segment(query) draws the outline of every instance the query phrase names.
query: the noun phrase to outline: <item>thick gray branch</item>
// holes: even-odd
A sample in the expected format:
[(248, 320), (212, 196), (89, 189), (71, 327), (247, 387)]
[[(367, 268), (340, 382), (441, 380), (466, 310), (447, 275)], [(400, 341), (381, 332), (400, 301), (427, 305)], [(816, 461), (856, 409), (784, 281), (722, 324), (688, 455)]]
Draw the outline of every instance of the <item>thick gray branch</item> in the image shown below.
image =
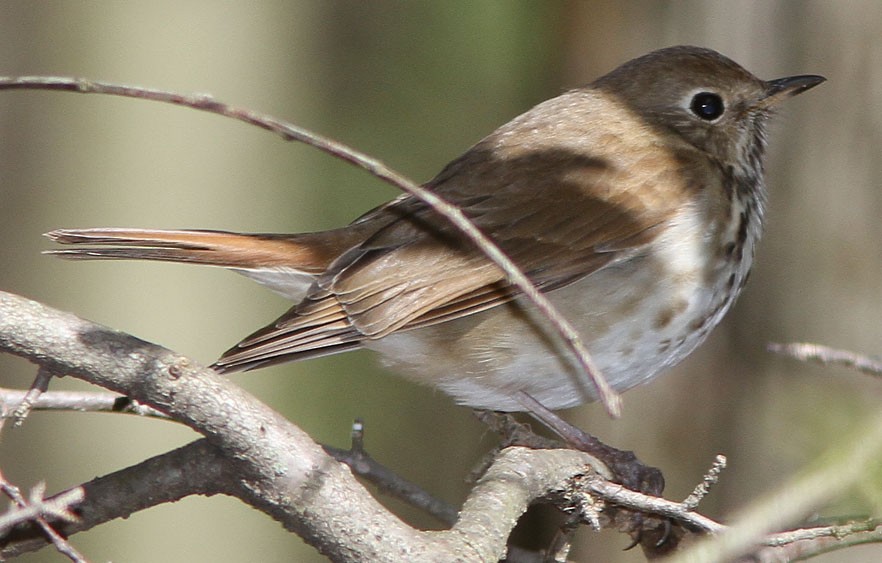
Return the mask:
[[(166, 349), (11, 294), (0, 292), (0, 349), (25, 357), (59, 375), (72, 375), (150, 405), (204, 434), (207, 444), (199, 442), (99, 480), (101, 485), (131, 483), (129, 471), (145, 471), (152, 476), (138, 483), (152, 483), (150, 490), (167, 490), (168, 500), (188, 494), (231, 493), (269, 514), (330, 557), (342, 561), (399, 561), (404, 560), (495, 561), (505, 553), (508, 533), (532, 500), (550, 491), (561, 490), (567, 477), (585, 472), (588, 456), (568, 450), (534, 451), (516, 447), (505, 452), (476, 487), (454, 529), (446, 532), (422, 532), (408, 527), (376, 502), (343, 465), (330, 457), (301, 430), (216, 373)], [(81, 509), (91, 511), (95, 523), (126, 514), (112, 512), (137, 510), (155, 502), (135, 490), (122, 488), (138, 502), (108, 510), (110, 489), (92, 489)], [(169, 464), (205, 463), (216, 458), (186, 454), (189, 448), (206, 448), (209, 444), (220, 453), (215, 470), (170, 470)], [(158, 487), (156, 479), (169, 480)], [(199, 483), (188, 480), (201, 475)]]

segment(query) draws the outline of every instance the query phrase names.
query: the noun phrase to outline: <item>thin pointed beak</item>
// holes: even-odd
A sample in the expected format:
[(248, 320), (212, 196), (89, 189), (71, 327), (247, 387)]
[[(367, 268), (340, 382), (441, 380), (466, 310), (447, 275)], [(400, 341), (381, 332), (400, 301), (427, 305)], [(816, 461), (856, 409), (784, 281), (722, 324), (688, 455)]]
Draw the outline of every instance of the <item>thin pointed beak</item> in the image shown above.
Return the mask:
[(760, 105), (767, 107), (775, 105), (781, 101), (802, 93), (826, 81), (825, 77), (817, 75), (799, 75), (772, 80), (766, 82), (767, 89), (765, 95), (760, 101)]

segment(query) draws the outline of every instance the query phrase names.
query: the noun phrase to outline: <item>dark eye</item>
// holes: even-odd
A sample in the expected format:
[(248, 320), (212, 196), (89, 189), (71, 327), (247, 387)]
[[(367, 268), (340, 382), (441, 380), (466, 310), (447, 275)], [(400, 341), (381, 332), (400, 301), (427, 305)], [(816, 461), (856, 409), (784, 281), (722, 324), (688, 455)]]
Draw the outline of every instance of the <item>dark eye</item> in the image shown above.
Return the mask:
[(707, 92), (702, 92), (695, 95), (692, 99), (690, 109), (696, 116), (704, 120), (712, 121), (718, 118), (724, 111), (724, 103), (721, 97), (715, 93)]

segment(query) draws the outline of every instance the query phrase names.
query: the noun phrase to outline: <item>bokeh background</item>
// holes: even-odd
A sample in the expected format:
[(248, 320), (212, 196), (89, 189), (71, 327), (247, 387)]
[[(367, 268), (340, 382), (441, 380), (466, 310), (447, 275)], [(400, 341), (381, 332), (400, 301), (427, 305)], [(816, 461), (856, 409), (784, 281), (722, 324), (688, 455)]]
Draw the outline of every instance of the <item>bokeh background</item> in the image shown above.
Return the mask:
[[(705, 346), (665, 378), (625, 394), (625, 417), (611, 422), (596, 405), (570, 410), (568, 418), (666, 471), (669, 498), (686, 496), (719, 451), (728, 455), (730, 467), (702, 510), (720, 519), (749, 500), (777, 487), (837, 442), (860, 431), (861, 422), (882, 403), (880, 384), (846, 371), (807, 367), (765, 352), (769, 341), (812, 341), (872, 354), (882, 351), (882, 148), (882, 3), (874, 1), (477, 1), (411, 2), (376, 1), (219, 2), (214, 1), (36, 2), (16, 0), (0, 3), (0, 75), (71, 75), (186, 92), (201, 92), (293, 121), (378, 157), (414, 179), (425, 180), (493, 128), (544, 99), (589, 81), (624, 61), (653, 49), (674, 44), (696, 44), (720, 50), (765, 79), (808, 72), (826, 75), (830, 82), (787, 104), (773, 130), (768, 169), (770, 196), (768, 228), (747, 293)], [(144, 263), (69, 263), (39, 255), (49, 244), (39, 235), (53, 228), (99, 226), (188, 227), (267, 232), (314, 230), (340, 226), (396, 192), (348, 165), (241, 124), (199, 112), (142, 101), (65, 93), (5, 92), (0, 101), (0, 287), (159, 343), (206, 362), (289, 306), (282, 299), (235, 275), (211, 269)], [(369, 353), (354, 353), (235, 376), (236, 381), (324, 442), (345, 447), (352, 418), (365, 418), (368, 447), (375, 457), (449, 502), (460, 503), (468, 489), (465, 477), (493, 441), (469, 413), (438, 393), (403, 382), (380, 369)], [(73, 537), (74, 545), (93, 561), (323, 561), (318, 554), (267, 517), (229, 498), (188, 498)], [(23, 428), (0, 435), (0, 470), (24, 489), (43, 480), (52, 493), (195, 439), (193, 432), (165, 422), (104, 414), (34, 413)], [(584, 530), (572, 555), (575, 560), (641, 561), (640, 552), (622, 552), (626, 537)], [(880, 513), (870, 475), (865, 489), (820, 512), (821, 516)], [(35, 370), (18, 358), (0, 357), (0, 385), (22, 388), (29, 386)], [(869, 561), (880, 557), (881, 548), (865, 547), (829, 556), (828, 561)], [(439, 524), (390, 501), (403, 516), (421, 527)], [(530, 521), (535, 529), (554, 526), (555, 515), (541, 512)], [(47, 548), (21, 561), (58, 561), (61, 557)], [(55, 380), (53, 389), (87, 389), (76, 381)]]

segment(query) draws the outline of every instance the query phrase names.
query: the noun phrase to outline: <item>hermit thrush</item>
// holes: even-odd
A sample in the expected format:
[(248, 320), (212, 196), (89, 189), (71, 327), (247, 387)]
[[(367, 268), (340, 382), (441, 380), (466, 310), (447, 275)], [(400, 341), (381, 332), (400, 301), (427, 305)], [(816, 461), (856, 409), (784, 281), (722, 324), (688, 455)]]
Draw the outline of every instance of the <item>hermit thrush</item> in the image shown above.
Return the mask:
[[(745, 285), (762, 227), (765, 192), (763, 173), (766, 122), (777, 103), (821, 83), (825, 78), (808, 74), (764, 82), (713, 50), (680, 46), (656, 51), (626, 63), (590, 84), (540, 104), (499, 128), (444, 168), (426, 187), (460, 208), (518, 264), (579, 331), (596, 364), (614, 388), (621, 391), (648, 381), (689, 354), (721, 319)], [(496, 410), (524, 410), (514, 394), (524, 391), (549, 409), (567, 408), (595, 398), (578, 383), (577, 364), (543, 318), (509, 284), (504, 274), (425, 204), (406, 194), (368, 213), (346, 227), (324, 232), (287, 235), (241, 234), (214, 231), (115, 229), (56, 230), (47, 236), (64, 244), (90, 243), (99, 247), (51, 251), (61, 257), (81, 259), (144, 259), (224, 266), (266, 285), (298, 303), (286, 313), (224, 354), (214, 367), (221, 371), (240, 370), (365, 347), (380, 352), (390, 365), (412, 379), (438, 387), (465, 405)]]

